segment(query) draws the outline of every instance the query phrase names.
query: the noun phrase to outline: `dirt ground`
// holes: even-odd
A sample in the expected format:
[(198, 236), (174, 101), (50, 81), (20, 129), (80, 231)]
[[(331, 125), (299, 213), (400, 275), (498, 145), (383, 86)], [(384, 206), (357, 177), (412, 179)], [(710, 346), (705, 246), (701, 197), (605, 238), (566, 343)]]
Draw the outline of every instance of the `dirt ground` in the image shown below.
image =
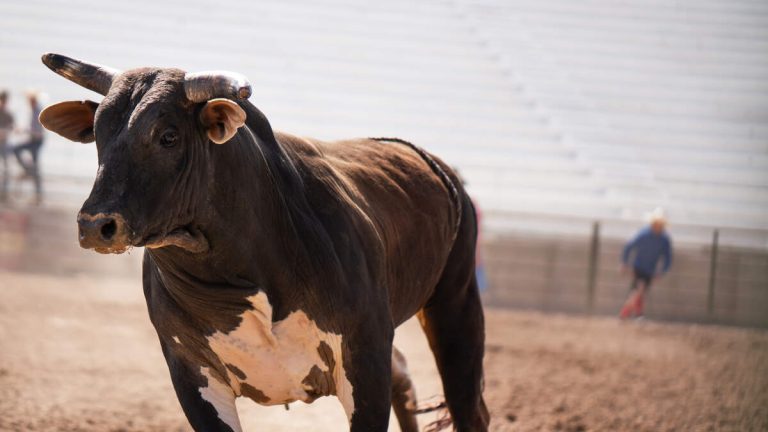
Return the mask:
[[(487, 313), (486, 399), (492, 413), (492, 431), (768, 431), (768, 331), (646, 322), (621, 323), (611, 318), (591, 318), (489, 309)], [(73, 276), (0, 272), (0, 431), (189, 431), (175, 397), (160, 350), (146, 313), (138, 276), (114, 278), (84, 274)], [(341, 407), (333, 398), (324, 398), (311, 405), (293, 403), (289, 412), (282, 407), (260, 407), (245, 399), (238, 402), (245, 430), (287, 431), (292, 430), (331, 431), (345, 430), (346, 423)], [(411, 320), (399, 329), (396, 343), (407, 355), (420, 399), (441, 393), (431, 356), (417, 324)], [(434, 419), (434, 413), (422, 417), (423, 425)]]

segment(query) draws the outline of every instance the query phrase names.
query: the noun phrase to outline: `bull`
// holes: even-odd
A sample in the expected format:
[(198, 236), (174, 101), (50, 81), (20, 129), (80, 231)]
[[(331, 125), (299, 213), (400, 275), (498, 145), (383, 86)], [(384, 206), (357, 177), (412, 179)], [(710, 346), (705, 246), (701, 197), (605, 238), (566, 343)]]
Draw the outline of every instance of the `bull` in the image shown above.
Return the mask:
[(243, 396), (264, 405), (310, 402), (321, 396), (337, 396), (346, 414), (350, 431), (386, 431), (391, 405), (403, 431), (416, 431), (415, 397), (403, 356), (392, 346), (395, 327), (417, 314), (437, 364), (454, 429), (461, 431), (487, 431), (489, 416), (482, 394), (484, 320), (474, 269), (477, 228), (473, 205), (455, 173), (442, 160), (400, 139), (378, 138), (325, 142), (274, 131), (264, 114), (248, 101), (252, 88), (244, 76), (228, 72), (187, 73), (174, 68), (139, 68), (123, 72), (55, 54), (45, 54), (41, 60), (54, 72), (105, 97), (100, 101), (66, 101), (47, 107), (39, 116), (44, 127), (73, 141), (97, 144), (98, 169), (92, 190), (77, 216), (80, 246), (102, 253), (121, 253), (132, 247), (144, 247), (142, 278), (149, 317), (156, 330), (178, 400), (191, 426), (197, 431), (240, 431), (234, 399)]

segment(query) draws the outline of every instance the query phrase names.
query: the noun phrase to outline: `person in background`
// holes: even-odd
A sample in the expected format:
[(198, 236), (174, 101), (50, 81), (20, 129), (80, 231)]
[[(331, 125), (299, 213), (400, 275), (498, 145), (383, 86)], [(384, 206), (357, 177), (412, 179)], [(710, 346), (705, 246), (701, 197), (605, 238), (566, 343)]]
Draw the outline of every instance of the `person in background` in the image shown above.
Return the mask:
[[(41, 109), (38, 100), (37, 92), (29, 92), (27, 95), (31, 111), (29, 127), (26, 131), (29, 135), (28, 140), (14, 147), (13, 151), (19, 163), (24, 171), (22, 178), (31, 178), (35, 181), (36, 201), (39, 205), (42, 201), (42, 188), (40, 171), (39, 166), (39, 151), (43, 144), (43, 129), (38, 119)], [(22, 155), (24, 152), (28, 152), (31, 158), (30, 162), (25, 161)]]
[(488, 287), (488, 282), (484, 263), (482, 257), (482, 245), (481, 241), (482, 227), (482, 213), (476, 201), (472, 198), (472, 202), (476, 212), (477, 234), (476, 253), (475, 260), (476, 278), (479, 292), (484, 293)]
[(2, 162), (2, 183), (0, 186), (0, 202), (6, 202), (8, 195), (8, 180), (9, 178), (7, 156), (7, 146), (8, 138), (13, 129), (14, 121), (12, 114), (7, 110), (8, 92), (4, 90), (0, 92), (0, 159)]
[[(642, 317), (644, 297), (649, 289), (653, 281), (665, 274), (670, 268), (672, 261), (672, 252), (671, 239), (665, 230), (667, 222), (664, 212), (661, 208), (657, 208), (648, 215), (650, 224), (642, 229), (625, 245), (622, 255), (623, 271), (627, 273), (632, 272), (632, 281), (630, 287), (630, 293), (620, 312), (620, 319), (626, 319), (632, 317)], [(658, 269), (661, 261), (661, 270)], [(630, 259), (632, 263), (630, 268)]]

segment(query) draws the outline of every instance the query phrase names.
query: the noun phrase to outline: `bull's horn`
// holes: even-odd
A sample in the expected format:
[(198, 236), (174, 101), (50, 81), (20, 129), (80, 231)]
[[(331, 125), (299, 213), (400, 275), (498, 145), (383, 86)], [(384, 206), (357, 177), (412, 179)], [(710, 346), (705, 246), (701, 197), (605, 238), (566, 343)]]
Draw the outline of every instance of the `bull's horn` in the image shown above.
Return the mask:
[(238, 73), (223, 71), (206, 71), (208, 72), (188, 73), (185, 76), (184, 88), (186, 96), (189, 100), (196, 103), (210, 100), (216, 98), (241, 99), (246, 99), (250, 97), (252, 92), (251, 86), (246, 77)]
[(42, 56), (42, 62), (53, 71), (73, 82), (105, 96), (108, 92), (114, 79), (120, 72), (114, 69), (73, 59), (62, 55), (50, 53), (47, 53)]

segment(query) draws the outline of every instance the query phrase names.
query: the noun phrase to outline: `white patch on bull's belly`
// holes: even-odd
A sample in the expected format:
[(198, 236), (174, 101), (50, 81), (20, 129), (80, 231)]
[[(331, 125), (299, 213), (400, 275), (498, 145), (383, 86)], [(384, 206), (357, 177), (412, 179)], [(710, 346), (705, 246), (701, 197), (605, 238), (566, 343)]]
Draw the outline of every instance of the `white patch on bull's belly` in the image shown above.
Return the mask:
[(272, 308), (265, 293), (261, 292), (248, 298), (254, 308), (243, 312), (240, 326), (228, 333), (217, 332), (207, 338), (210, 347), (224, 365), (232, 365), (240, 371), (227, 370), (232, 389), (236, 395), (243, 395), (242, 384), (247, 384), (261, 392), (269, 401), (258, 401), (265, 406), (288, 403), (298, 400), (309, 402), (313, 399), (307, 392), (306, 384), (302, 383), (315, 365), (325, 373), (330, 368), (321, 357), (318, 350), (321, 342), (325, 342), (331, 349), (335, 364), (333, 376), (336, 388), (336, 394), (350, 419), (354, 410), (353, 389), (345, 374), (341, 346), (342, 335), (323, 331), (301, 310), (293, 312), (281, 321), (272, 323)]

